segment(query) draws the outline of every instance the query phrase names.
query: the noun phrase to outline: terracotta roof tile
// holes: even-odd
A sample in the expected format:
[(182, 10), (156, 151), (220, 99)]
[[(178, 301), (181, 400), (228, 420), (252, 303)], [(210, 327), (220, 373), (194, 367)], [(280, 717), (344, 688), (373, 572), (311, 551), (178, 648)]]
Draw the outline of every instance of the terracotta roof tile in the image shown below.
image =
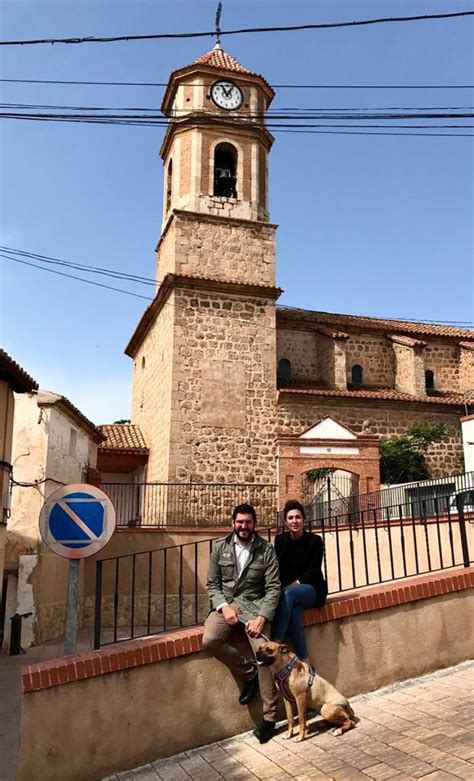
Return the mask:
[(295, 394), (320, 396), (325, 397), (335, 397), (351, 399), (365, 399), (418, 402), (433, 404), (439, 404), (459, 406), (464, 404), (464, 398), (463, 394), (441, 394), (430, 396), (422, 397), (400, 392), (393, 389), (367, 389), (361, 388), (357, 389), (341, 390), (322, 388), (316, 385), (308, 383), (305, 384), (294, 382), (279, 382), (279, 392)]
[(252, 72), (243, 66), (234, 58), (217, 45), (210, 51), (196, 59), (193, 64), (204, 64), (216, 68), (242, 73), (251, 74)]
[(6, 381), (16, 393), (29, 392), (38, 389), (38, 383), (15, 361), (2, 349), (0, 349), (0, 380)]
[(391, 334), (388, 338), (393, 342), (406, 346), (411, 347), (422, 347), (426, 346), (426, 342), (422, 340), (400, 334)]
[(97, 426), (105, 438), (105, 440), (100, 447), (100, 451), (108, 450), (147, 453), (148, 451), (143, 435), (138, 425), (132, 424), (105, 424)]
[(353, 326), (359, 328), (389, 332), (453, 338), (460, 339), (466, 342), (474, 341), (474, 330), (452, 326), (432, 324), (355, 315), (322, 312), (290, 307), (280, 307), (276, 308), (279, 321), (301, 321), (312, 322), (318, 325), (328, 325), (336, 328)]

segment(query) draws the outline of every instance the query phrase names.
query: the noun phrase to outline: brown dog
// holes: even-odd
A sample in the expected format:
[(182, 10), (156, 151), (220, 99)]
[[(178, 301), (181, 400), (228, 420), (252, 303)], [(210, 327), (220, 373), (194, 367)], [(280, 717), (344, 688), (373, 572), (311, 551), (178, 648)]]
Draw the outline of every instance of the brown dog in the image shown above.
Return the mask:
[(310, 677), (310, 666), (297, 658), (295, 654), (291, 653), (286, 645), (273, 642), (266, 642), (258, 648), (256, 655), (257, 662), (262, 665), (269, 666), (275, 675), (281, 672), (288, 665), (292, 665), (291, 669), (283, 684), (284, 701), (288, 723), (288, 732), (284, 737), (288, 739), (294, 736), (294, 718), (292, 701), (288, 699), (289, 696), (296, 701), (299, 724), (298, 742), (304, 740), (307, 735), (306, 711), (308, 706), (318, 710), (326, 721), (339, 726), (333, 732), (337, 737), (355, 726), (354, 713), (347, 699), (334, 688), (331, 684), (317, 674), (308, 690), (308, 684)]

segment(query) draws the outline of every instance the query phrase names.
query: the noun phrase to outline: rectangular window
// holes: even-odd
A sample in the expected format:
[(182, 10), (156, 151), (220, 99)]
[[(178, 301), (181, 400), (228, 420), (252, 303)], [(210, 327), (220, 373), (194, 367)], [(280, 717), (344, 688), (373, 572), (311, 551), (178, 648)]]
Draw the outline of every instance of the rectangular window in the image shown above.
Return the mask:
[(73, 457), (77, 456), (76, 455), (77, 437), (77, 431), (71, 427), (70, 431), (69, 450), (69, 455)]

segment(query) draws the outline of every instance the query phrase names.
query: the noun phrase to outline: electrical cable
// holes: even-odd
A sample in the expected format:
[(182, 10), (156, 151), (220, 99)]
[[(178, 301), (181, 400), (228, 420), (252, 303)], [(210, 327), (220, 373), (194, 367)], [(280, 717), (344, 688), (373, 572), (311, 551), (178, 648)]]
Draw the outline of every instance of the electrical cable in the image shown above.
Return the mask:
[[(394, 89), (398, 90), (409, 89), (438, 89), (442, 90), (461, 89), (474, 89), (474, 85), (431, 85), (427, 84), (421, 85), (376, 85), (368, 84), (364, 85), (350, 84), (343, 85), (339, 84), (332, 85), (328, 84), (275, 84), (271, 85), (274, 89), (320, 89), (324, 90), (341, 89), (346, 90), (350, 89), (367, 90), (385, 90)], [(29, 79), (0, 78), (0, 83), (46, 84), (65, 85), (113, 86), (167, 87), (169, 82), (131, 82), (97, 81), (63, 80)], [(192, 87), (198, 88), (202, 85), (186, 85), (187, 88)]]
[[(245, 120), (305, 119), (309, 118), (330, 119), (368, 119), (381, 118), (385, 119), (440, 118), (473, 118), (472, 107), (455, 107), (450, 110), (458, 113), (449, 113), (444, 107), (436, 107), (430, 110), (417, 107), (410, 109), (399, 108), (387, 109), (382, 107), (369, 109), (358, 108), (352, 109), (342, 107), (325, 109), (321, 108), (299, 107), (274, 109), (264, 113), (240, 113), (238, 117), (239, 122)], [(21, 111), (45, 110), (74, 112), (79, 111), (84, 112), (121, 111), (128, 112), (132, 111), (159, 112), (156, 116), (151, 118), (164, 123), (169, 122), (168, 118), (164, 117), (158, 108), (127, 107), (79, 106), (36, 104), (24, 104), (0, 103), (0, 109), (17, 109)], [(202, 122), (217, 123), (219, 118), (208, 115), (204, 118), (202, 114), (190, 114), (189, 110), (183, 109), (181, 117), (174, 114), (172, 119), (178, 119)], [(123, 114), (123, 118), (128, 118), (129, 114)], [(140, 118), (140, 114), (130, 118)], [(351, 115), (351, 111), (359, 112)], [(460, 113), (462, 110), (469, 113)], [(145, 114), (144, 119), (148, 118)]]
[[(65, 122), (91, 124), (126, 125), (161, 127), (168, 127), (167, 119), (160, 117), (156, 118), (140, 115), (136, 115), (50, 114), (37, 113), (31, 114), (20, 114), (13, 112), (0, 112), (0, 118), (7, 119), (30, 121)], [(302, 117), (298, 117), (298, 124), (288, 122), (284, 124), (273, 121), (266, 123), (265, 127), (270, 130), (288, 128), (381, 128), (385, 126), (376, 124), (353, 124), (354, 121), (364, 119), (364, 116), (348, 116), (347, 118), (352, 124), (348, 125), (335, 124), (301, 123)], [(474, 126), (463, 123), (459, 125), (454, 124), (426, 125), (389, 125), (388, 127), (407, 130), (418, 129), (443, 128), (447, 129), (458, 128), (470, 128)], [(206, 117), (205, 120), (194, 116), (187, 124), (203, 127), (221, 126), (220, 122), (213, 121)], [(462, 119), (474, 116), (474, 115), (459, 115), (447, 116), (448, 119)], [(400, 117), (382, 117), (375, 118), (391, 121)], [(430, 118), (429, 116), (417, 115), (417, 119)], [(319, 120), (326, 120), (326, 116), (318, 116)], [(441, 115), (430, 117), (432, 118), (441, 118)], [(339, 121), (345, 117), (336, 116)]]
[[(219, 30), (218, 36), (226, 36), (258, 33), (281, 32), (341, 28), (382, 24), (446, 19), (473, 16), (474, 11), (459, 11), (434, 14), (429, 14), (392, 17), (383, 17), (359, 20), (310, 24), (244, 28), (225, 30)], [(122, 41), (175, 39), (183, 39), (207, 37), (217, 37), (216, 30), (199, 32), (170, 33), (112, 36), (96, 36), (40, 39), (0, 41), (3, 46), (49, 44), (59, 43), (68, 44), (95, 43), (106, 43)]]
[[(474, 325), (474, 321), (460, 321), (428, 320), (400, 318), (394, 317), (378, 317), (371, 315), (348, 315), (357, 318), (364, 318), (380, 320), (393, 320), (403, 323), (410, 322), (430, 324), (457, 325), (470, 326)], [(112, 291), (125, 293), (129, 295), (138, 295), (133, 293), (87, 280), (82, 278), (67, 274), (63, 274), (54, 270), (45, 268), (13, 258), (5, 258), (11, 260), (15, 260), (26, 265), (31, 266), (40, 270), (47, 271), (71, 278), (78, 281), (88, 282), (90, 284), (112, 290)], [(183, 309), (187, 308), (173, 303), (165, 303), (164, 306), (172, 306), (176, 309)], [(277, 309), (295, 309), (290, 305), (277, 305)], [(155, 300), (142, 296), (136, 296), (149, 301)], [(341, 316), (333, 313), (320, 313), (323, 314), (334, 314), (334, 317)], [(226, 309), (226, 316), (230, 314)], [(0, 257), (5, 257), (1, 252)], [(239, 317), (241, 313), (236, 313)]]
[(86, 265), (47, 256), (7, 247), (0, 245), (0, 251), (9, 255), (18, 255), (37, 260), (45, 263), (54, 264), (102, 275), (142, 284), (155, 286), (157, 281), (144, 277), (125, 273), (110, 269)]
[(39, 480), (31, 482), (24, 482), (15, 480), (11, 475), (11, 482), (13, 486), (20, 487), (26, 487), (24, 488), (32, 487), (36, 487), (47, 482), (52, 482), (59, 485), (67, 485), (63, 482), (52, 478), (46, 478)]
[(106, 285), (62, 272), (52, 269), (42, 267), (17, 258), (13, 258), (0, 253), (0, 257), (15, 262), (38, 269), (43, 271), (84, 282), (92, 285), (128, 295), (149, 301), (154, 299), (149, 297), (129, 291)]

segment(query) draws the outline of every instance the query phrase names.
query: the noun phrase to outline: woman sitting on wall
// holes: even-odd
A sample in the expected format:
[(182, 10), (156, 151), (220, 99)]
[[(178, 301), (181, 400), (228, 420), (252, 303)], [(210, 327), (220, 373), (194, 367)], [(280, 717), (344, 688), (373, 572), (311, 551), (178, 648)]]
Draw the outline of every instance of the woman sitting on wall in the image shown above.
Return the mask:
[(305, 608), (324, 606), (327, 594), (327, 585), (322, 573), (323, 549), (323, 542), (320, 536), (304, 530), (305, 512), (303, 507), (296, 499), (287, 502), (284, 508), (284, 520), (287, 531), (275, 537), (275, 549), (280, 569), (280, 578), (282, 586), (282, 592), (273, 624), (273, 639), (277, 642), (282, 642), (285, 635), (289, 637), (299, 658), (309, 662), (308, 654), (302, 622), (302, 615)]

